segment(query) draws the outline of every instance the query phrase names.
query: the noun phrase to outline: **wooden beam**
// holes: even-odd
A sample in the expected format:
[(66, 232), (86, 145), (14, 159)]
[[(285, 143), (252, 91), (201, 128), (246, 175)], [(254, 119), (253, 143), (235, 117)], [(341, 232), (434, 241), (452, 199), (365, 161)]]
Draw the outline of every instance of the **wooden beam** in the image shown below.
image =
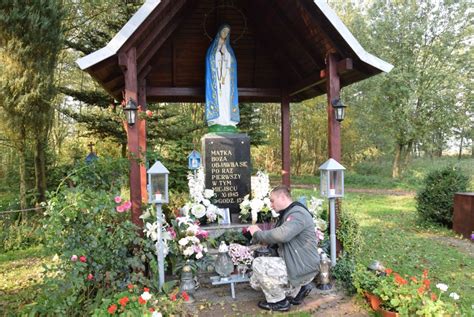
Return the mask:
[[(147, 147), (146, 132), (146, 120), (138, 120), (138, 138), (139, 148), (138, 148), (140, 155), (143, 159), (139, 165), (140, 171), (140, 180), (141, 202), (148, 202), (147, 181), (147, 177), (145, 165), (146, 159), (146, 151)], [(146, 79), (138, 79), (138, 105), (140, 105), (143, 111), (147, 111), (147, 105), (146, 98), (147, 100), (146, 91)]]
[(290, 107), (289, 96), (283, 96), (281, 100), (281, 142), (282, 164), (282, 183), (290, 188), (291, 183), (290, 176), (291, 161), (290, 146)]
[[(152, 97), (205, 97), (204, 88), (198, 87), (155, 87), (147, 86), (147, 96)], [(253, 97), (264, 98), (268, 97), (273, 99), (281, 97), (281, 89), (254, 88), (248, 88), (242, 87), (238, 89), (239, 97)]]
[[(327, 72), (324, 70), (323, 72), (319, 72), (314, 74), (291, 86), (289, 89), (290, 92), (289, 95), (292, 96), (312, 88), (315, 86), (320, 85), (326, 82), (327, 78)], [(351, 71), (353, 68), (353, 62), (351, 58), (345, 58), (338, 62), (336, 67), (338, 76)], [(325, 92), (321, 88), (320, 91)]]
[(160, 20), (158, 24), (154, 27), (154, 31), (153, 35), (148, 37), (146, 41), (142, 42), (138, 47), (138, 59), (139, 63), (138, 70), (139, 74), (159, 49), (176, 29), (183, 19), (185, 14), (179, 15), (186, 6), (187, 1), (185, 0), (173, 2), (173, 6), (170, 12)]

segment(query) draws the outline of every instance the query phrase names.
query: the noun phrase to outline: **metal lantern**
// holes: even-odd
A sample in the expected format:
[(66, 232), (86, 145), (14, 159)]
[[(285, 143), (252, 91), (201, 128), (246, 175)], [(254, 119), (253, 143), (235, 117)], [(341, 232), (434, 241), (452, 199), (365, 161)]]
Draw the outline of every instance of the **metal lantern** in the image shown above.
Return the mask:
[(124, 109), (127, 119), (128, 124), (129, 126), (133, 126), (136, 122), (137, 113), (138, 109), (136, 102), (130, 97), (127, 103), (126, 102), (126, 106)]
[(148, 190), (149, 202), (156, 204), (157, 218), (158, 229), (157, 227), (158, 236), (156, 244), (158, 268), (159, 274), (159, 284), (160, 290), (164, 283), (164, 249), (162, 237), (162, 225), (163, 221), (162, 206), (163, 203), (168, 203), (168, 176), (169, 172), (161, 162), (156, 161), (151, 168), (147, 171), (148, 177)]
[(321, 186), (320, 188), (322, 196), (328, 198), (335, 198), (344, 196), (344, 172), (345, 168), (334, 159), (330, 158), (330, 159), (320, 166), (319, 169), (321, 172), (320, 181)]
[(187, 263), (187, 264), (183, 266), (181, 274), (180, 289), (181, 292), (185, 292), (189, 295), (189, 299), (185, 302), (190, 303), (195, 302), (194, 297), (196, 287), (196, 283), (192, 272), (191, 266)]
[(331, 266), (336, 266), (336, 224), (335, 201), (337, 197), (343, 197), (344, 193), (344, 172), (345, 168), (334, 159), (331, 158), (319, 167), (321, 173), (321, 196), (329, 198), (330, 224), (330, 232)]
[(199, 168), (201, 164), (201, 157), (200, 153), (195, 150), (193, 150), (188, 156), (188, 168), (191, 170), (195, 170)]
[(148, 177), (149, 203), (154, 203), (161, 204), (169, 202), (168, 191), (168, 176), (169, 172), (165, 166), (159, 161), (156, 161), (151, 168), (147, 171)]
[(337, 99), (333, 99), (331, 103), (335, 111), (335, 117), (338, 122), (342, 122), (344, 120), (345, 112), (345, 107), (346, 107), (339, 98)]

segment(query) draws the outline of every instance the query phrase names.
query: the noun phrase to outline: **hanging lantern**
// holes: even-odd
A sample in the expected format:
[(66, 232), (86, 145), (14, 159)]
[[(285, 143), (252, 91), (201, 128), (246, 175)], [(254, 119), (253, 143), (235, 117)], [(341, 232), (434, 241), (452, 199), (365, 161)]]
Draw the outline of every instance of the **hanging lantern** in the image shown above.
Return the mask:
[(200, 153), (195, 150), (193, 150), (188, 156), (188, 168), (191, 170), (196, 170), (200, 167), (201, 163), (201, 157)]
[(127, 122), (129, 126), (133, 126), (136, 122), (137, 112), (138, 108), (136, 102), (131, 98), (130, 97), (124, 109), (127, 118)]
[(339, 98), (337, 99), (333, 99), (331, 103), (335, 111), (335, 117), (338, 122), (342, 122), (344, 120), (345, 114), (345, 107), (346, 107)]

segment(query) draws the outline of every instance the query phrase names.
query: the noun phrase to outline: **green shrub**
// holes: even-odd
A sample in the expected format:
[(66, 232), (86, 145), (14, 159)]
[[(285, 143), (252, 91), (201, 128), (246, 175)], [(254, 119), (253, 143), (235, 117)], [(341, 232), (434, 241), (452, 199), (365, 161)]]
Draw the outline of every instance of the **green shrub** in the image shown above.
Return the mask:
[(340, 241), (342, 245), (342, 249), (351, 257), (357, 257), (360, 253), (362, 249), (364, 241), (361, 234), (360, 226), (358, 222), (351, 212), (341, 209), (338, 215), (339, 217), (339, 227), (337, 230), (337, 236)]
[(417, 202), (417, 211), (422, 221), (433, 222), (447, 226), (452, 226), (453, 207), (454, 193), (459, 192), (466, 191), (469, 179), (461, 173), (461, 171), (453, 167), (446, 167), (442, 169), (430, 172), (424, 180), (424, 187), (417, 194), (416, 200)]
[(117, 203), (114, 198), (120, 194), (127, 170), (119, 170), (120, 162), (109, 161), (109, 164), (93, 164), (80, 166), (70, 174), (69, 178), (63, 181), (56, 192), (52, 194), (48, 202), (43, 224), (45, 247), (57, 256), (55, 262), (46, 269), (44, 285), (35, 305), (31, 309), (31, 314), (71, 316), (79, 314), (90, 315), (102, 298), (126, 288), (127, 284), (155, 286), (149, 278), (150, 269), (155, 269), (153, 281), (157, 281), (156, 270), (156, 259), (151, 241), (142, 238), (137, 228), (130, 220), (130, 209), (121, 212), (116, 208), (125, 202)]
[(356, 291), (353, 285), (352, 276), (354, 272), (355, 268), (355, 261), (353, 257), (344, 251), (338, 259), (335, 266), (333, 267), (332, 272), (333, 277), (344, 287), (349, 294), (352, 294)]
[(355, 291), (352, 280), (352, 275), (355, 269), (355, 259), (360, 253), (364, 242), (362, 238), (359, 224), (351, 212), (342, 209), (339, 213), (339, 227), (337, 231), (337, 236), (342, 245), (343, 253), (339, 257), (333, 271), (333, 275), (349, 293), (354, 293)]
[(42, 237), (39, 231), (41, 226), (38, 215), (31, 216), (22, 222), (17, 220), (19, 215), (16, 213), (14, 214), (7, 214), (0, 217), (0, 252), (6, 252), (14, 250), (22, 250), (40, 244), (42, 240)]

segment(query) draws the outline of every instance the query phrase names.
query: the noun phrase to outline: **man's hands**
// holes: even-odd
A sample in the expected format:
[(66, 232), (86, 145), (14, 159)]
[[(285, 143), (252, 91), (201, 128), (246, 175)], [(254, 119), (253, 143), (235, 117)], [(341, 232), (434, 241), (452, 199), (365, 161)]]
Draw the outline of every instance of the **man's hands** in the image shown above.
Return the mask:
[(260, 231), (262, 230), (257, 226), (259, 225), (252, 225), (250, 226), (249, 226), (247, 230), (249, 231), (252, 236), (253, 236), (255, 232)]

